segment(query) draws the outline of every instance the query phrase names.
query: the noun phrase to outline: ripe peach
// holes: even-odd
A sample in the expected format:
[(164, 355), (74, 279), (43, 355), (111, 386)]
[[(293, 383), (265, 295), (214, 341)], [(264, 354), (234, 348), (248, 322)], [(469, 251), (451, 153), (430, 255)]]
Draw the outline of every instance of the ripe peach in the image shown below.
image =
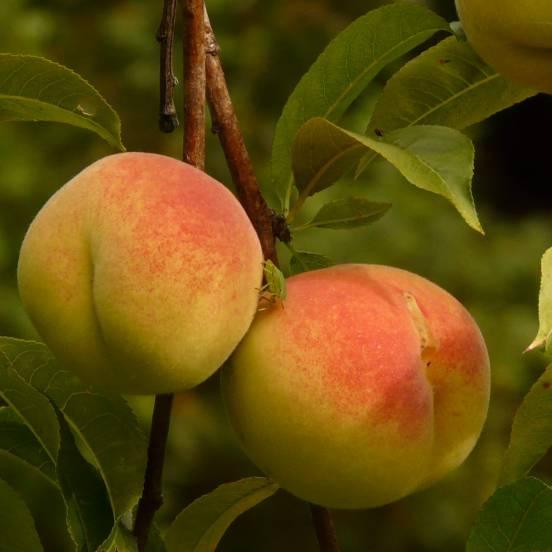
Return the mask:
[(195, 168), (172, 158), (146, 153), (126, 153), (106, 157), (87, 168), (54, 194), (33, 221), (22, 245), (18, 271), (20, 296), (39, 333), (64, 367), (77, 373), (83, 380), (124, 393), (148, 394), (173, 392), (193, 387), (208, 378), (227, 358), (247, 331), (256, 311), (262, 275), (262, 252), (254, 229), (240, 204), (224, 186)]
[(487, 0), (456, 0), (456, 7), (469, 41), (483, 59), (506, 77), (519, 84), (540, 91), (552, 93), (552, 2), (548, 0), (502, 0), (498, 3)]
[(267, 311), (260, 312), (222, 374), (222, 387), (229, 416), (245, 451), (262, 470), (290, 492), (313, 503), (336, 508), (373, 507), (389, 503), (432, 483), (463, 462), (476, 443), (486, 416), (489, 398), (489, 362), (486, 347), (476, 323), (457, 300), (434, 284), (415, 274), (384, 266), (351, 264), (305, 273), (289, 278), (287, 300)]

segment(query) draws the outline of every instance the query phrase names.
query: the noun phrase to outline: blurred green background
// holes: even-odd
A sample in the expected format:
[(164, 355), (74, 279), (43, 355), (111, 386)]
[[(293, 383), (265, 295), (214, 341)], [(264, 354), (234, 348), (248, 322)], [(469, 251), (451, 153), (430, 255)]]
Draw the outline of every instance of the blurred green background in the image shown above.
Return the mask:
[[(480, 505), (493, 489), (512, 418), (521, 398), (546, 364), (540, 353), (520, 355), (538, 329), (536, 312), (540, 256), (552, 242), (551, 194), (548, 145), (537, 130), (552, 127), (552, 98), (540, 95), (468, 131), (477, 143), (477, 164), (474, 191), (486, 233), (485, 238), (471, 231), (444, 200), (410, 187), (390, 166), (378, 161), (359, 182), (345, 182), (308, 202), (305, 216), (329, 196), (338, 197), (347, 192), (393, 203), (393, 209), (382, 221), (366, 229), (346, 232), (323, 230), (297, 235), (295, 247), (329, 255), (335, 262), (369, 262), (389, 264), (415, 271), (448, 289), (467, 306), (480, 324), (489, 346), (493, 372), (493, 389), (490, 415), (480, 443), (464, 466), (435, 487), (392, 505), (374, 511), (334, 512), (343, 551), (460, 551)], [(157, 131), (158, 81), (158, 46), (154, 38), (161, 11), (161, 0), (1, 0), (0, 5), (0, 51), (41, 55), (69, 66), (91, 81), (119, 112), (123, 123), (123, 139), (128, 149), (151, 151), (180, 157), (182, 132), (166, 136)], [(223, 61), (244, 133), (261, 180), (266, 184), (273, 128), (289, 92), (329, 40), (353, 19), (386, 2), (371, 0), (208, 0), (211, 16), (222, 50)], [(32, 338), (35, 334), (19, 303), (16, 287), (16, 264), (22, 236), (35, 213), (54, 191), (85, 166), (112, 151), (94, 135), (62, 125), (17, 123), (0, 126), (0, 334)], [(190, 501), (221, 483), (257, 473), (240, 450), (223, 414), (216, 376), (195, 391), (176, 397), (166, 470), (166, 503), (159, 516), (165, 524)], [(283, 492), (240, 518), (223, 539), (220, 552), (316, 551), (317, 547), (306, 505)], [(29, 498), (47, 551), (70, 550), (61, 530), (63, 523), (60, 499), (41, 482), (16, 476), (16, 467), (1, 459), (0, 471)], [(209, 137), (207, 171), (219, 179), (230, 182), (216, 138)], [(436, 0), (431, 7), (452, 21), (455, 17), (453, 0)], [(132, 401), (146, 428), (151, 410), (150, 399)], [(354, 126), (371, 105), (361, 101), (348, 122)], [(552, 474), (552, 461), (545, 459), (537, 469), (544, 478)], [(180, 75), (181, 54), (178, 47), (177, 71)]]

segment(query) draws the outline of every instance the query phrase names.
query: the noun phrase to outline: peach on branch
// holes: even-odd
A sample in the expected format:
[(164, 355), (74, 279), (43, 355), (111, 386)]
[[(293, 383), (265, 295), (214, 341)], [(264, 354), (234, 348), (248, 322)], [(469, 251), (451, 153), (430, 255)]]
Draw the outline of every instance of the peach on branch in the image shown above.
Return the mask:
[(23, 242), (19, 261), (18, 278), (21, 298), (38, 332), (65, 368), (72, 370), (85, 381), (126, 393), (142, 394), (165, 393), (191, 388), (208, 378), (228, 357), (247, 331), (256, 311), (262, 275), (262, 252), (254, 229), (240, 204), (224, 186), (194, 167), (168, 157), (144, 153), (125, 153), (106, 157), (87, 168), (54, 194), (35, 218)]
[(462, 463), (474, 446), (483, 427), (489, 400), (489, 362), (486, 347), (477, 325), (463, 306), (443, 289), (415, 274), (384, 266), (351, 264), (305, 273), (287, 279), (287, 297), (280, 305), (259, 313), (222, 374), (222, 388), (229, 416), (246, 453), (264, 472), (297, 497), (328, 507), (345, 508), (373, 507), (392, 502), (434, 482)]
[(552, 2), (548, 0), (502, 0), (498, 2), (487, 0), (456, 0), (457, 10), (467, 36), (474, 49), (485, 61), (506, 77), (519, 84), (540, 91), (552, 93)]

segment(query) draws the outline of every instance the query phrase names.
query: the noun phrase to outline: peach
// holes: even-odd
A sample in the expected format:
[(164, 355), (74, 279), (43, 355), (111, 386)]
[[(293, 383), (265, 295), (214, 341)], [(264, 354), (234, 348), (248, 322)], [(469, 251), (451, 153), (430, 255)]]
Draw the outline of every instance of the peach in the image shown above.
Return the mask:
[(434, 284), (415, 274), (384, 266), (351, 264), (304, 273), (287, 280), (288, 297), (280, 304), (258, 314), (246, 336), (222, 372), (222, 387), (228, 414), (246, 453), (264, 472), (297, 497), (328, 507), (343, 508), (373, 507), (392, 502), (434, 482), (462, 463), (475, 445), (485, 420), (489, 398), (489, 362), (485, 343), (474, 320), (457, 300)]
[(456, 7), (469, 41), (480, 56), (504, 76), (521, 85), (540, 91), (552, 93), (552, 2), (548, 0), (502, 0), (495, 2), (488, 0), (456, 0)]
[(262, 277), (262, 252), (254, 228), (237, 200), (223, 185), (191, 166), (171, 158), (147, 153), (125, 153), (107, 157), (91, 165), (54, 194), (33, 221), (23, 242), (19, 262), (18, 277), (21, 299), (38, 332), (64, 367), (75, 372), (82, 380), (123, 393), (136, 394), (168, 393), (190, 388), (202, 382), (221, 366), (245, 334), (255, 314)]

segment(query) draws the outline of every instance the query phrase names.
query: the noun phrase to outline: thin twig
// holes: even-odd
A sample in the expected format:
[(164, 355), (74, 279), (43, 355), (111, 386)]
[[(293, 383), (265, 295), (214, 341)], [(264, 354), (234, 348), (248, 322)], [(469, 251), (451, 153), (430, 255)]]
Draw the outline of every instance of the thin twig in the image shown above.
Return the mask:
[(164, 0), (164, 5), (162, 19), (157, 34), (157, 41), (161, 44), (160, 55), (160, 110), (159, 127), (162, 132), (169, 133), (173, 132), (179, 125), (174, 100), (174, 88), (176, 83), (176, 79), (173, 70), (173, 53), (174, 35), (176, 12), (176, 0)]
[(148, 449), (148, 460), (144, 483), (143, 493), (138, 506), (134, 529), (134, 534), (137, 539), (138, 548), (139, 552), (145, 551), (151, 526), (156, 512), (162, 505), (163, 501), (162, 490), (162, 475), (173, 400), (173, 395), (156, 395)]
[(235, 111), (231, 100), (219, 55), (219, 48), (207, 12), (205, 12), (205, 22), (207, 46), (207, 57), (206, 61), (207, 77), (207, 98), (210, 108), (214, 131), (218, 136), (223, 148), (232, 177), (239, 199), (252, 222), (259, 236), (265, 259), (270, 259), (277, 265), (277, 259), (273, 221), (273, 213), (268, 206), (261, 193), (248, 152), (246, 148)]
[(311, 507), (311, 512), (320, 549), (320, 552), (339, 552), (339, 547), (333, 521), (329, 512), (326, 508), (312, 504)]
[[(270, 259), (278, 266), (278, 261), (275, 242), (277, 238), (286, 243), (290, 241), (291, 237), (284, 218), (275, 215), (262, 196), (229, 93), (220, 57), (220, 49), (205, 8), (205, 23), (207, 46), (206, 66), (207, 70), (207, 97), (213, 122), (213, 127), (220, 139), (239, 198), (257, 231), (262, 247), (265, 259)], [(312, 514), (321, 552), (340, 552), (332, 519), (328, 510), (319, 506), (311, 505)]]
[(204, 18), (204, 0), (186, 0), (183, 4), (185, 36), (184, 66), (185, 84), (185, 103), (184, 107), (185, 121), (184, 146), (184, 160), (203, 171), (205, 164), (205, 135), (206, 71), (205, 64), (206, 60)]

